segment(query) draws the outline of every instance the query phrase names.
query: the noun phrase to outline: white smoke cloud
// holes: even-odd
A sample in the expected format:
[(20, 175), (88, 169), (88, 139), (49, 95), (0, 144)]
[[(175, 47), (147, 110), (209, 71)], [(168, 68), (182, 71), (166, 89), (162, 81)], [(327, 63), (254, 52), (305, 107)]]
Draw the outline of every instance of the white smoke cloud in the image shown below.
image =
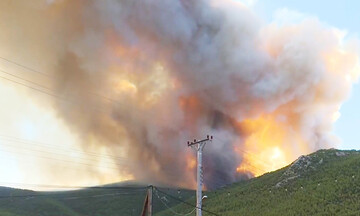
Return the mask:
[[(279, 145), (283, 149), (292, 152), (292, 158), (303, 152), (334, 145), (336, 139), (331, 133), (334, 115), (351, 90), (352, 82), (357, 79), (359, 66), (358, 49), (354, 48), (355, 41), (346, 41), (342, 35), (313, 18), (308, 18), (295, 14), (296, 19), (302, 18), (295, 23), (274, 22), (263, 26), (254, 13), (241, 4), (233, 2), (180, 0), (159, 2), (154, 0), (138, 1), (128, 0), (110, 1), (63, 1), (37, 8), (24, 5), (8, 6), (10, 11), (22, 8), (37, 13), (38, 17), (20, 15), (13, 25), (26, 26), (46, 18), (35, 30), (25, 29), (31, 33), (28, 39), (8, 41), (13, 46), (29, 46), (30, 40), (40, 46), (36, 48), (49, 63), (44, 67), (53, 69), (56, 79), (54, 85), (56, 93), (77, 101), (77, 106), (55, 101), (54, 107), (70, 128), (80, 134), (84, 142), (84, 148), (89, 139), (95, 139), (97, 144), (118, 152), (127, 152), (130, 167), (123, 168), (137, 179), (163, 182), (189, 186), (194, 179), (183, 160), (191, 154), (191, 150), (186, 148), (186, 140), (203, 136), (210, 133), (220, 137), (225, 143), (208, 145), (205, 161), (209, 170), (206, 179), (209, 185), (218, 185), (212, 179), (221, 175), (222, 183), (236, 181), (236, 168), (244, 159), (233, 149), (238, 146), (243, 147), (250, 134), (244, 130), (244, 120), (272, 115), (278, 124), (284, 125), (286, 137)], [(117, 102), (96, 98), (93, 93), (107, 96)], [(32, 58), (25, 50), (21, 55), (25, 58)], [(301, 141), (292, 141), (291, 136), (301, 137)]]

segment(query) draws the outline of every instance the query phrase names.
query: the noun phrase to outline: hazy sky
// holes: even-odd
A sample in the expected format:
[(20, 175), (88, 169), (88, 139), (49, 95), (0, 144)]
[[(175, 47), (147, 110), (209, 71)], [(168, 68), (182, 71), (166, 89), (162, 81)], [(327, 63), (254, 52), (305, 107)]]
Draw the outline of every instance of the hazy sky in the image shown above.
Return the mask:
[[(293, 0), (243, 0), (246, 4), (253, 8), (253, 10), (267, 22), (271, 22), (279, 11), (283, 11), (285, 9), (297, 12), (306, 16), (310, 16), (317, 17), (322, 22), (347, 32), (349, 38), (354, 37), (359, 38), (360, 32), (360, 27), (359, 23), (360, 19), (360, 15), (359, 11), (360, 7), (360, 1), (354, 0), (306, 0), (297, 1)], [(354, 84), (352, 93), (347, 101), (343, 105), (340, 110), (341, 115), (335, 124), (335, 133), (342, 141), (339, 148), (344, 149), (359, 149), (360, 145), (360, 135), (359, 131), (360, 119), (360, 89), (359, 84)]]

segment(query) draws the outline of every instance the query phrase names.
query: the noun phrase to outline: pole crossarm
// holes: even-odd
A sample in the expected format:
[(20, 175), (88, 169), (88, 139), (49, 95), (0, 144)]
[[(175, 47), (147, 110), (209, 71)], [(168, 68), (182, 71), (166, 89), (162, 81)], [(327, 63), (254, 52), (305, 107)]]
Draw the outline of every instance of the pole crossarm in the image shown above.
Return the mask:
[(195, 138), (193, 142), (188, 141), (188, 147), (201, 143), (212, 140), (213, 138), (213, 136), (209, 136), (209, 134), (206, 139), (201, 140), (197, 141)]

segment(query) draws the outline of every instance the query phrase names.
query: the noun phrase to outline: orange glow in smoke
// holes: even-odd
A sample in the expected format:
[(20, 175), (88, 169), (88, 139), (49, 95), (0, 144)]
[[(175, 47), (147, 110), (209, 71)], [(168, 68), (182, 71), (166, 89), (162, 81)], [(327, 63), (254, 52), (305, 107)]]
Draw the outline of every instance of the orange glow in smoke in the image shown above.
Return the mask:
[[(197, 162), (196, 159), (193, 154), (187, 154), (186, 157), (186, 169), (188, 174), (194, 173), (194, 172), (196, 169)], [(188, 182), (183, 186), (191, 188), (196, 188), (196, 178), (192, 178), (194, 177), (191, 175), (189, 175)]]
[(189, 156), (188, 158), (187, 156), (187, 167), (189, 170), (193, 170), (196, 166), (196, 160), (193, 156)]
[(179, 98), (179, 105), (185, 114), (184, 119), (185, 126), (195, 133), (197, 132), (198, 128), (197, 124), (198, 116), (202, 116), (201, 115), (204, 111), (204, 107), (196, 96), (189, 96), (187, 97), (183, 97)]
[(122, 79), (124, 80), (120, 80), (117, 84), (116, 89), (119, 93), (125, 93), (133, 95), (137, 93), (137, 89), (136, 85), (132, 83), (128, 80)]
[[(241, 124), (242, 130), (243, 128), (248, 135), (244, 144), (240, 147), (235, 148), (235, 151), (242, 155), (243, 161), (237, 168), (237, 172), (252, 172), (256, 177), (266, 172), (273, 171), (289, 164), (296, 156), (291, 153), (291, 148), (288, 144), (288, 139), (286, 125), (276, 119), (270, 115), (254, 119), (245, 120)], [(301, 152), (306, 152), (306, 146), (299, 138), (296, 143), (301, 144)], [(291, 137), (291, 139), (297, 139), (296, 137)]]

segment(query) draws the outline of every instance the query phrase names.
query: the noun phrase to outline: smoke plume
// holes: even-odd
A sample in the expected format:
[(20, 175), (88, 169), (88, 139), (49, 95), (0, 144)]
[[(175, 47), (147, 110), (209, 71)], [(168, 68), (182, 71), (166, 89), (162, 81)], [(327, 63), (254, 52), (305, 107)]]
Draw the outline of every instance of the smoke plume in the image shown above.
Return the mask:
[[(104, 147), (110, 152), (126, 158), (126, 163), (119, 167), (119, 171), (128, 173), (138, 180), (157, 182), (188, 187), (193, 187), (195, 181), (194, 168), (194, 152), (186, 146), (187, 140), (204, 138), (208, 133), (216, 138), (206, 146), (204, 155), (205, 183), (209, 188), (236, 181), (245, 175), (255, 175), (280, 167), (272, 167), (267, 164), (280, 162), (274, 166), (284, 165), (300, 155), (322, 148), (333, 147), (338, 142), (332, 133), (332, 127), (342, 103), (346, 99), (359, 72), (359, 60), (357, 42), (353, 40), (345, 40), (340, 31), (323, 24), (315, 18), (307, 18), (295, 24), (291, 23), (283, 24), (277, 23), (265, 24), (250, 10), (241, 4), (230, 1), (202, 0), (177, 0), (167, 1), (145, 0), (90, 0), (20, 1), (2, 1), (0, 18), (13, 28), (2, 26), (5, 32), (0, 38), (5, 44), (3, 49), (21, 57), (28, 66), (48, 72), (49, 80), (47, 84), (59, 98), (54, 98), (53, 105), (61, 119), (83, 139), (82, 147), (86, 149), (94, 145)], [(39, 82), (44, 80), (34, 77)]]

